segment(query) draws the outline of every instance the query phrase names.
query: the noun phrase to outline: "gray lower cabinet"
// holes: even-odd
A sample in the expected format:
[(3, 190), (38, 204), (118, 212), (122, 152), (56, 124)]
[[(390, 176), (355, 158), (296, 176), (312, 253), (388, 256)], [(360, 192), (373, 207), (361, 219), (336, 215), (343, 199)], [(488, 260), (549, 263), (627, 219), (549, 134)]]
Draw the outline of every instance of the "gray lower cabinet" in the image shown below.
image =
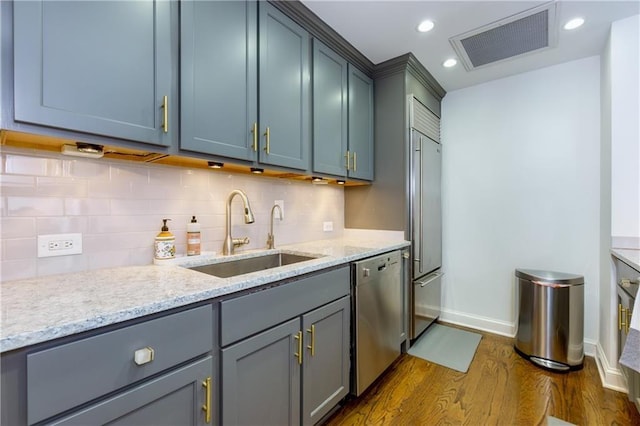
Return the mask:
[(279, 425), (315, 424), (336, 405), (349, 392), (349, 354), (350, 300), (347, 296), (222, 350), (222, 424), (229, 425), (267, 424)]
[(216, 421), (218, 417), (216, 364), (217, 328), (216, 306), (208, 304), (103, 332), (96, 330), (88, 336), (44, 343), (40, 345), (2, 354), (2, 424), (146, 424), (153, 425), (170, 424), (199, 425)]
[(13, 1), (13, 33), (14, 121), (46, 126), (170, 147), (177, 133), (177, 63), (176, 50), (173, 46), (172, 25), (177, 25), (178, 10), (175, 2), (163, 1), (37, 1)]
[(257, 4), (252, 1), (207, 1), (188, 0), (180, 2), (181, 39), (181, 84), (180, 105), (181, 127), (180, 149), (217, 155), (236, 159), (254, 161), (256, 157), (258, 138), (257, 115)]
[(341, 268), (317, 274), (275, 287), (223, 301), (220, 305), (221, 337), (221, 423), (227, 425), (265, 424), (292, 425), (316, 423), (349, 393), (350, 311), (350, 267)]
[(373, 150), (373, 81), (363, 73), (322, 43), (314, 39), (313, 53), (313, 168), (315, 172), (373, 181), (374, 175)]
[(302, 170), (310, 169), (309, 153), (310, 147), (310, 38), (308, 32), (266, 1), (259, 1), (259, 102), (260, 128), (261, 137), (259, 159), (260, 163)]
[[(207, 379), (211, 379), (213, 374), (213, 358), (209, 356), (199, 361), (171, 372), (96, 404), (61, 419), (48, 423), (54, 425), (86, 425), (91, 424), (169, 426), (181, 425), (186, 426), (193, 426), (211, 424), (211, 417), (207, 418), (207, 411), (209, 416), (213, 416), (213, 392), (202, 385)], [(214, 386), (208, 382), (206, 386)]]

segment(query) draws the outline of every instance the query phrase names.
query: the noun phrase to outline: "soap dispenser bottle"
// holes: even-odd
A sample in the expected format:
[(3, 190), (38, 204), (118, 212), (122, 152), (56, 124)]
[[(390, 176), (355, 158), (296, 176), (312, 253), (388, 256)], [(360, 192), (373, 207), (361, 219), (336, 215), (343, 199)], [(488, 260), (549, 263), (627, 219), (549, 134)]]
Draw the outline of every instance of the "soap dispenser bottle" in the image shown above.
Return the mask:
[(201, 253), (201, 248), (200, 225), (197, 221), (195, 216), (192, 216), (191, 222), (187, 224), (187, 256), (198, 255)]
[(160, 233), (156, 236), (154, 246), (154, 257), (159, 260), (170, 259), (174, 258), (176, 253), (175, 244), (175, 237), (169, 230), (167, 223), (170, 219), (163, 219), (163, 225)]

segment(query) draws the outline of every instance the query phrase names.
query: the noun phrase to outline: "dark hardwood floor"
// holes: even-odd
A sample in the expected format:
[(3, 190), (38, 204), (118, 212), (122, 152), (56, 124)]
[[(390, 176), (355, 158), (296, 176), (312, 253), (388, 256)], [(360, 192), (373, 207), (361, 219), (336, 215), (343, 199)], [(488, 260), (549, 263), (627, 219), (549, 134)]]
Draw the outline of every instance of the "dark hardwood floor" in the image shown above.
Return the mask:
[(585, 357), (584, 369), (566, 374), (549, 372), (535, 366), (514, 352), (513, 339), (484, 333), (468, 373), (462, 373), (404, 354), (392, 365), (388, 371), (359, 398), (349, 400), (326, 421), (327, 425), (545, 425), (548, 415), (578, 425), (640, 425), (640, 415), (625, 394), (603, 388), (594, 358)]

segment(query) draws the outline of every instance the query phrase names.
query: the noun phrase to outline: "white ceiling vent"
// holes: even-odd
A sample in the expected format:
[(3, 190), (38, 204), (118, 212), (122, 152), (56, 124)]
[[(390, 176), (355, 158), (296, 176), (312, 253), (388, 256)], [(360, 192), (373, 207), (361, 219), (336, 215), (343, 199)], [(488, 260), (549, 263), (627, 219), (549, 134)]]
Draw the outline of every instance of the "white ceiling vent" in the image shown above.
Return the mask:
[(556, 12), (556, 2), (550, 2), (515, 15), (451, 38), (449, 40), (460, 59), (468, 71), (511, 59), (518, 56), (555, 47), (557, 42), (557, 34), (555, 22)]

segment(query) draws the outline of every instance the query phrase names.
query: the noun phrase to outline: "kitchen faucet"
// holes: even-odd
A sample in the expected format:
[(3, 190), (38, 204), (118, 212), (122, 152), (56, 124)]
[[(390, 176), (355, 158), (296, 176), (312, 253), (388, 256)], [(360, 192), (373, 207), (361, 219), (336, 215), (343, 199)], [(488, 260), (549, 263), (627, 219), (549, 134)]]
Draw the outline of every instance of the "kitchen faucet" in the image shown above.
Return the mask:
[(275, 248), (275, 244), (273, 230), (274, 213), (276, 208), (277, 208), (279, 212), (279, 216), (278, 217), (281, 222), (282, 220), (282, 211), (280, 206), (276, 204), (272, 207), (271, 211), (270, 220), (270, 231), (267, 238), (267, 248), (269, 249), (273, 249)]
[(254, 223), (255, 220), (246, 194), (241, 190), (236, 189), (231, 192), (228, 197), (226, 207), (226, 237), (223, 246), (223, 255), (228, 255), (233, 254), (236, 246), (241, 246), (250, 242), (249, 237), (239, 238), (232, 238), (231, 233), (231, 204), (233, 199), (237, 194), (241, 197), (244, 207), (244, 220), (246, 224)]

